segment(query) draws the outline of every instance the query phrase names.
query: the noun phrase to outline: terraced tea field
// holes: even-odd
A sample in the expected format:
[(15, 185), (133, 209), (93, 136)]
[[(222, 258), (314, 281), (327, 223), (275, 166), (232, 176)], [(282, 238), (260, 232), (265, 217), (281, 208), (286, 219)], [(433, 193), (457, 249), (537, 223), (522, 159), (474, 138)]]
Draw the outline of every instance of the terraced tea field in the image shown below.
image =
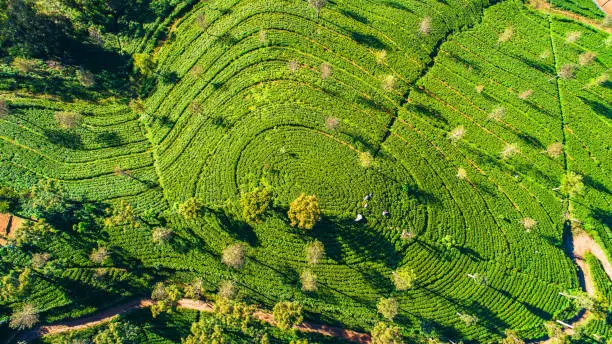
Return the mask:
[[(143, 53), (154, 61), (150, 74), (125, 80), (139, 85), (141, 98), (81, 85), (75, 75), (60, 72), (61, 88), (52, 92), (31, 86), (51, 76), (3, 64), (0, 99), (9, 109), (0, 118), (0, 185), (27, 191), (46, 179), (58, 182), (72, 207), (107, 220), (50, 219), (58, 234), (28, 245), (4, 246), (2, 275), (29, 265), (34, 253), (49, 252), (59, 271), (34, 268), (35, 291), (25, 297), (0, 299), (0, 330), (17, 337), (8, 327), (10, 312), (29, 302), (37, 307), (43, 324), (84, 316), (136, 297), (150, 296), (153, 282), (167, 280), (184, 286), (201, 277), (204, 297), (213, 297), (223, 280), (235, 281), (241, 300), (269, 310), (279, 301), (297, 301), (303, 308), (305, 321), (367, 332), (384, 319), (376, 310), (380, 298), (393, 298), (399, 303), (393, 322), (406, 343), (435, 337), (443, 342), (498, 342), (512, 332), (526, 340), (547, 339), (545, 323), (572, 320), (583, 308), (566, 295), (581, 290), (580, 274), (570, 255), (572, 233), (587, 232), (611, 259), (612, 159), (610, 66), (612, 62), (609, 33), (580, 22), (532, 9), (521, 1), (449, 0), (333, 1), (316, 11), (307, 1), (213, 0), (184, 4), (152, 24), (152, 32), (168, 32), (158, 41), (146, 35), (124, 47), (125, 53)], [(286, 213), (300, 194), (316, 195), (322, 216), (311, 231), (292, 227)], [(271, 192), (271, 204), (257, 220), (245, 218), (242, 203), (245, 193), (259, 187)], [(597, 289), (609, 300), (609, 282), (598, 258), (587, 257)], [(605, 318), (586, 322), (584, 336), (594, 343), (611, 334)], [(198, 322), (190, 313), (177, 313), (168, 318), (137, 320), (146, 331), (166, 326), (182, 316)], [(164, 337), (158, 332), (139, 335), (139, 342), (176, 342), (190, 332), (184, 328)], [(225, 248), (238, 242), (244, 249), (244, 263), (237, 269), (227, 265)], [(304, 250), (314, 239), (323, 244), (325, 254), (316, 265), (309, 263)], [(151, 239), (158, 226), (170, 229), (173, 238), (161, 246)], [(406, 273), (414, 275), (410, 288), (398, 288), (396, 276)], [(305, 288), (304, 270), (316, 275), (316, 291)], [(112, 253), (102, 264), (91, 257), (102, 247)], [(579, 174), (581, 190), (567, 186), (570, 173)], [(199, 204), (195, 217), (184, 215), (189, 201)], [(260, 337), (234, 334), (228, 340), (250, 342)], [(124, 221), (108, 221), (121, 211), (128, 215)], [(39, 216), (23, 208), (14, 212), (25, 217)], [(289, 337), (275, 332), (272, 342), (283, 342)], [(605, 17), (589, 7), (590, 18)], [(82, 288), (96, 290), (90, 296)]]

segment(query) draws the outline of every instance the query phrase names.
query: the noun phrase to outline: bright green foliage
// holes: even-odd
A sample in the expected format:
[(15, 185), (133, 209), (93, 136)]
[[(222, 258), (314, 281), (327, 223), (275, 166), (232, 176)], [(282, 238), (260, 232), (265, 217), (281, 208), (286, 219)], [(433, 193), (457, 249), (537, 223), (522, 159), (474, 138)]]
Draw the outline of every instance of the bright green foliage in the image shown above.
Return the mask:
[(203, 209), (204, 205), (199, 199), (193, 197), (188, 199), (184, 202), (178, 205), (178, 214), (186, 219), (191, 220), (198, 218), (202, 209)]
[(303, 321), (302, 310), (302, 306), (297, 302), (293, 302), (281, 301), (276, 304), (273, 309), (274, 320), (277, 326), (281, 329), (286, 330), (290, 328), (295, 325), (299, 324)]
[(255, 306), (240, 302), (224, 298), (219, 298), (215, 301), (214, 310), (216, 316), (221, 322), (225, 326), (237, 328), (241, 328), (243, 332), (246, 332), (252, 320), (252, 315), (255, 310)]
[(93, 338), (93, 344), (113, 344), (134, 343), (137, 339), (142, 330), (139, 327), (130, 323), (113, 321), (107, 327), (96, 334)]
[(261, 221), (261, 215), (263, 215), (270, 205), (272, 200), (272, 193), (268, 187), (257, 187), (252, 190), (248, 192), (243, 193), (240, 200), (240, 204), (243, 210), (242, 217), (247, 221)]
[(398, 314), (399, 304), (397, 300), (393, 298), (381, 298), (378, 302), (377, 307), (377, 311), (387, 319), (387, 320), (392, 321), (395, 316)]
[(182, 296), (182, 293), (178, 286), (174, 284), (167, 285), (162, 282), (158, 282), (154, 287), (151, 295), (151, 299), (156, 302), (151, 306), (151, 312), (154, 318), (160, 314), (164, 312), (173, 312)]
[(61, 213), (66, 211), (67, 201), (67, 194), (63, 187), (55, 181), (50, 179), (48, 180), (41, 180), (31, 188), (29, 195), (26, 201), (26, 211), (35, 216), (41, 216), (44, 212), (45, 214), (52, 213)]
[(155, 72), (157, 65), (153, 58), (150, 54), (138, 53), (133, 55), (134, 68), (144, 76), (148, 76)]
[(583, 177), (580, 175), (570, 171), (562, 177), (560, 191), (564, 194), (572, 197), (579, 194), (583, 192), (584, 186), (583, 181)]
[(186, 339), (182, 341), (182, 344), (222, 344), (226, 343), (223, 328), (218, 324), (214, 320), (201, 317), (199, 321), (192, 324), (190, 334)]
[(311, 195), (307, 196), (304, 192), (297, 198), (292, 202), (291, 202), (288, 214), (291, 226), (297, 227), (301, 229), (312, 229), (319, 220), (321, 216), (321, 212), (318, 199), (315, 195)]
[(401, 344), (403, 343), (399, 327), (382, 322), (378, 322), (373, 328), (371, 332), (372, 344)]
[(135, 211), (133, 207), (125, 201), (121, 200), (117, 206), (106, 210), (108, 216), (104, 222), (106, 226), (121, 226), (129, 228), (136, 228), (140, 227), (139, 218)]
[(417, 278), (416, 274), (413, 269), (407, 268), (401, 268), (391, 273), (391, 279), (397, 291), (403, 291), (412, 288)]

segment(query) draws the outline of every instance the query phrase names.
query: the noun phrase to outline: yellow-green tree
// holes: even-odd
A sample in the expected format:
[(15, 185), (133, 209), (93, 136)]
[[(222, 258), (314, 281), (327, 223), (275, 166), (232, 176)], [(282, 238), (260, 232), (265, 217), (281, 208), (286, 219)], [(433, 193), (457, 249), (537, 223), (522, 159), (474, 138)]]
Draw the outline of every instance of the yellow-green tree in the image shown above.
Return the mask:
[(302, 307), (299, 303), (295, 302), (289, 302), (283, 301), (276, 304), (273, 309), (273, 316), (275, 321), (277, 325), (280, 329), (286, 330), (292, 327), (292, 326), (300, 324), (303, 320)]
[(178, 304), (178, 302), (182, 296), (182, 294), (180, 290), (175, 284), (167, 285), (162, 282), (160, 282), (155, 285), (151, 295), (151, 299), (156, 302), (151, 307), (151, 311), (154, 318), (163, 312), (171, 313), (175, 309)]
[(268, 187), (257, 187), (252, 190), (248, 192), (243, 193), (241, 197), (240, 201), (243, 211), (243, 218), (247, 221), (255, 221), (259, 222), (261, 219), (261, 215), (263, 215), (270, 205), (272, 200), (272, 193)]
[(133, 54), (133, 62), (134, 68), (144, 76), (148, 76), (153, 73), (157, 67), (157, 63), (155, 62), (153, 58), (150, 54), (143, 53)]
[(184, 202), (178, 205), (178, 214), (182, 216), (186, 219), (195, 219), (199, 216), (202, 209), (204, 205), (198, 198), (193, 197), (188, 199)]
[(303, 192), (298, 198), (291, 202), (288, 214), (291, 226), (297, 227), (301, 229), (312, 229), (319, 220), (321, 215), (318, 199), (315, 195), (307, 195)]
[(384, 323), (385, 322), (378, 322), (374, 327), (371, 332), (372, 344), (401, 344), (403, 343), (399, 327)]

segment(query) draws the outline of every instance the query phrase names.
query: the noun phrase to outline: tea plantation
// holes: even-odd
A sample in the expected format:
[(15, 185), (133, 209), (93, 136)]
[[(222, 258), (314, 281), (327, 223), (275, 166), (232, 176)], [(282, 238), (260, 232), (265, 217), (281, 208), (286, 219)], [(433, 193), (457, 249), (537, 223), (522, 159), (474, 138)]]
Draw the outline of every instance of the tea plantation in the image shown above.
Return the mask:
[[(6, 23), (16, 26), (20, 5), (41, 15), (67, 20), (82, 39), (120, 61), (119, 67), (91, 67), (93, 57), (27, 51), (12, 30), (0, 35), (0, 129), (0, 210), (26, 220), (18, 232), (0, 233), (6, 244), (0, 247), (0, 341), (15, 342), (30, 335), (27, 326), (17, 327), (16, 312), (34, 306), (38, 326), (87, 317), (139, 298), (172, 299), (172, 286), (180, 289), (181, 297), (216, 300), (214, 314), (176, 309), (176, 300), (158, 316), (145, 309), (123, 314), (111, 323), (36, 339), (42, 342), (149, 343), (266, 343), (339, 343), (348, 339), (283, 329), (276, 312), (280, 300), (299, 303), (304, 322), (372, 333), (372, 343), (456, 342), (475, 343), (510, 343), (551, 339), (604, 344), (612, 335), (610, 281), (599, 259), (589, 255), (587, 262), (600, 297), (591, 297), (597, 312), (578, 302), (585, 276), (572, 260), (572, 233), (587, 232), (612, 259), (612, 92), (609, 79), (612, 56), (610, 32), (534, 8), (520, 0), (344, 0), (328, 1), (275, 0), (141, 1), (136, 8), (74, 6), (72, 1), (56, 0), (52, 9), (24, 0), (3, 1)], [(313, 227), (299, 225), (291, 215), (302, 195), (314, 195)], [(585, 307), (595, 315), (568, 339), (559, 329), (581, 314)], [(273, 314), (280, 328), (243, 319), (241, 311), (252, 316), (255, 309)], [(396, 314), (383, 317), (379, 300), (393, 298)], [(258, 195), (261, 212), (248, 208), (248, 195)], [(596, 8), (586, 7), (584, 17), (605, 18)], [(321, 244), (325, 253), (312, 260), (313, 242)], [(377, 334), (380, 323), (390, 327), (387, 337)], [(227, 300), (234, 318), (220, 311)], [(207, 334), (194, 342), (198, 328)]]

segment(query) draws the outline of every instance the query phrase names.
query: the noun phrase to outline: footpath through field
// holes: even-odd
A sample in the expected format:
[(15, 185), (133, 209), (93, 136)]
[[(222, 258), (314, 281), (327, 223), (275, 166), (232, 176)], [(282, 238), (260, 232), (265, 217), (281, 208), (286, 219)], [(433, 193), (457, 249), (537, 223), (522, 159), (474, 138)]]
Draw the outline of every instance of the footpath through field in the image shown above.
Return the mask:
[[(571, 248), (572, 258), (581, 271), (584, 278), (584, 289), (590, 296), (594, 296), (596, 292), (596, 288), (588, 265), (585, 259), (586, 254), (590, 253), (600, 261), (609, 279), (612, 281), (612, 265), (607, 256), (599, 244), (586, 233), (582, 231), (581, 232), (572, 234)], [(575, 328), (586, 322), (590, 314), (590, 311), (584, 311), (580, 317), (570, 324)], [(569, 335), (573, 335), (575, 332), (573, 328), (567, 328), (563, 331)], [(543, 344), (553, 343), (553, 339), (549, 339), (539, 342)]]
[[(98, 314), (82, 318), (49, 325), (40, 326), (18, 336), (17, 341), (29, 341), (45, 335), (49, 335), (84, 329), (99, 325), (109, 321), (122, 314), (136, 309), (147, 308), (153, 305), (153, 301), (149, 299), (138, 299), (109, 309)], [(371, 342), (370, 335), (365, 333), (361, 333), (350, 330), (318, 324), (304, 322), (293, 327), (297, 330), (303, 332), (316, 333), (337, 338), (342, 338), (352, 342), (365, 344)], [(195, 310), (203, 312), (213, 312), (214, 308), (212, 303), (199, 300), (187, 299), (181, 299), (178, 303), (178, 307), (186, 309)], [(259, 310), (254, 313), (253, 317), (258, 320), (262, 321), (271, 325), (276, 325), (272, 314)]]

